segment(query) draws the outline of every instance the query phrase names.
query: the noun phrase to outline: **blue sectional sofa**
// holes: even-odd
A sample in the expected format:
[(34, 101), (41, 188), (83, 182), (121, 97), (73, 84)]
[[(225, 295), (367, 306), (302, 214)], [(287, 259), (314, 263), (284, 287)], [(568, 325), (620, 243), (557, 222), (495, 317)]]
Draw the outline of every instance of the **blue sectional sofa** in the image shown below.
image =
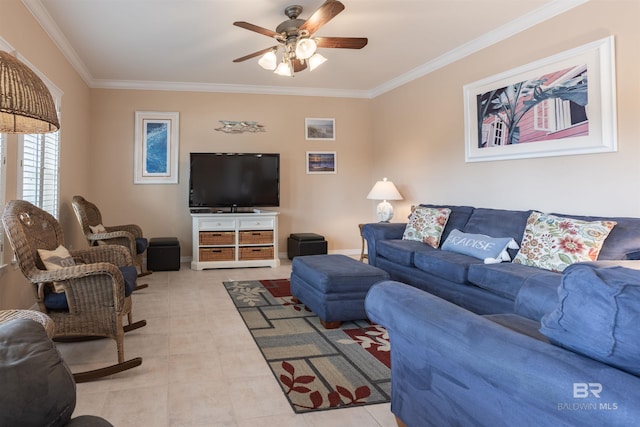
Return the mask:
[[(510, 262), (494, 264), (485, 264), (482, 259), (454, 252), (443, 251), (418, 241), (402, 240), (407, 223), (372, 223), (363, 225), (362, 234), (367, 243), (369, 263), (389, 273), (391, 279), (405, 283), (435, 295), (478, 314), (512, 313), (516, 310), (530, 319), (538, 320), (553, 308), (557, 298), (557, 289), (562, 278), (562, 273)], [(422, 205), (428, 207), (447, 208), (451, 211), (440, 241), (445, 241), (451, 231), (457, 229), (464, 232), (497, 237), (512, 237), (520, 246), (528, 217), (533, 211), (523, 211), (477, 208), (468, 206)], [(606, 265), (614, 261), (640, 259), (640, 218), (608, 218), (555, 214), (553, 215), (589, 221), (610, 220), (617, 222), (603, 244), (597, 262)], [(512, 259), (518, 250), (509, 250)]]
[[(482, 259), (434, 248), (417, 241), (401, 240), (407, 224), (389, 223), (366, 224), (363, 228), (370, 263), (388, 272), (392, 280), (374, 285), (367, 295), (365, 306), (369, 319), (387, 328), (391, 346), (392, 410), (401, 426), (415, 427), (432, 426), (628, 426), (640, 423), (640, 306), (640, 218), (571, 217), (586, 220), (612, 220), (617, 222), (604, 242), (597, 261), (574, 263), (560, 273), (511, 262), (485, 264)], [(443, 242), (453, 229), (492, 236), (511, 237), (520, 245), (530, 211), (512, 211), (447, 205), (451, 212), (442, 237)], [(511, 259), (518, 250), (510, 250)]]
[[(572, 350), (551, 344), (538, 330), (540, 323), (516, 314), (478, 315), (411, 286), (393, 281), (385, 281), (373, 286), (364, 304), (371, 320), (388, 328), (391, 349), (391, 410), (399, 420), (398, 424), (410, 427), (477, 426), (497, 427), (584, 426), (634, 426), (640, 423), (640, 377)], [(635, 353), (636, 366), (640, 367), (640, 336), (636, 333)]]

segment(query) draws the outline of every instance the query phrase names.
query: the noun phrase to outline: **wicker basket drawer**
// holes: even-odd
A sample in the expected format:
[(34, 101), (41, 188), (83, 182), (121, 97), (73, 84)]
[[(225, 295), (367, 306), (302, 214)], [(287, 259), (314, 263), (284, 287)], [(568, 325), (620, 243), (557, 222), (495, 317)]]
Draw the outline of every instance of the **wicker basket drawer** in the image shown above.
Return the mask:
[(273, 243), (273, 230), (256, 230), (254, 231), (241, 231), (239, 234), (239, 244), (258, 244)]
[(235, 231), (203, 231), (199, 233), (199, 245), (226, 245), (231, 244), (232, 246), (235, 242)]
[(240, 260), (260, 260), (273, 259), (274, 255), (274, 250), (272, 246), (267, 247), (241, 247), (239, 257)]
[(199, 262), (208, 261), (235, 261), (235, 255), (234, 248), (199, 248)]

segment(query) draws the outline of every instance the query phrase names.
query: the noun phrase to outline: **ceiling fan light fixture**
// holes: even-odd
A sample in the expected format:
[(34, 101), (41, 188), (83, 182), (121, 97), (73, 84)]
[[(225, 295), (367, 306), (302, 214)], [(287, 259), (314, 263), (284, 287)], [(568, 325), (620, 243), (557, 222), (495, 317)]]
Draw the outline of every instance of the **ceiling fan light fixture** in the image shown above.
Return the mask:
[(310, 38), (301, 38), (296, 42), (295, 54), (298, 59), (307, 59), (311, 57), (316, 52), (317, 46), (316, 42)]
[(293, 70), (291, 65), (290, 62), (286, 61), (282, 61), (277, 67), (274, 72), (276, 74), (282, 76), (286, 76), (290, 77), (293, 76)]
[(276, 69), (277, 65), (277, 59), (276, 54), (273, 49), (269, 51), (262, 56), (258, 62), (261, 67), (267, 70), (268, 70), (272, 71)]
[(316, 53), (308, 59), (308, 63), (310, 68), (310, 71), (312, 71), (320, 65), (327, 61), (327, 58), (318, 53)]

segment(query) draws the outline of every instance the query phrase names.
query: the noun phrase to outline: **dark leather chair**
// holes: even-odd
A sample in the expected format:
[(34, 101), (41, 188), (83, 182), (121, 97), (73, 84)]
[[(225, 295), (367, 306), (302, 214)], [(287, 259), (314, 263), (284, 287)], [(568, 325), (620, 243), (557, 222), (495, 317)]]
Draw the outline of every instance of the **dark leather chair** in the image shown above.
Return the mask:
[(0, 383), (2, 388), (0, 403), (0, 425), (5, 426), (38, 427), (46, 426), (55, 427), (113, 427), (111, 423), (97, 416), (85, 415), (72, 418), (76, 403), (76, 386), (71, 372), (42, 325), (36, 321), (25, 318), (19, 318), (0, 323)]

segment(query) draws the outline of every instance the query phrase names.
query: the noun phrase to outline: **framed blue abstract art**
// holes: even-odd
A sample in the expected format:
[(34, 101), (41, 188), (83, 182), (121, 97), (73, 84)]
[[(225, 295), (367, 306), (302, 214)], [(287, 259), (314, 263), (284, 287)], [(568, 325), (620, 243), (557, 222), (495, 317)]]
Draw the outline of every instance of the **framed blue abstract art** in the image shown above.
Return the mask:
[(134, 157), (135, 165), (134, 184), (178, 184), (179, 112), (162, 112), (136, 111), (135, 116), (135, 152)]

